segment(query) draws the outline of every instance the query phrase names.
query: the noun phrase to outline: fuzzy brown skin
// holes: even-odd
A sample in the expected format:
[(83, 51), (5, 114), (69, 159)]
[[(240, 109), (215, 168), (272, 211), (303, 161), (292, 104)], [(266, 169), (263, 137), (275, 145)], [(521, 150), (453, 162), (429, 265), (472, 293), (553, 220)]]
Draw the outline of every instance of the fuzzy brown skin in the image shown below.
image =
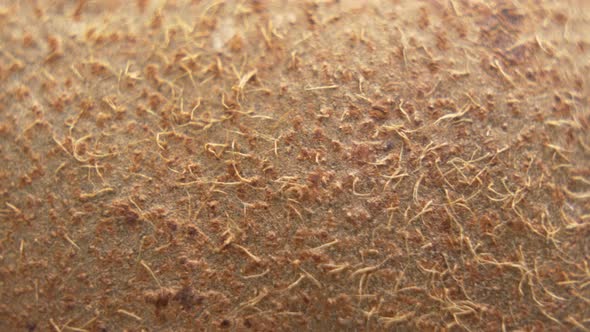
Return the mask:
[(590, 216), (589, 51), (587, 1), (448, 1), (7, 1), (0, 4), (0, 331), (90, 331), (313, 330), (317, 331), (402, 330), (590, 330)]

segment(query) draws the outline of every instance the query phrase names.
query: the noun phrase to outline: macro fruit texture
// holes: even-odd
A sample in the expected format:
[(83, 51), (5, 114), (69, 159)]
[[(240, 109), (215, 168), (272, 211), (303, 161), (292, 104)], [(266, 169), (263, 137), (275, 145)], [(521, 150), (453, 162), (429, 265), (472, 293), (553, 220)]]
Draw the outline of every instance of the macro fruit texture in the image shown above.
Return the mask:
[(589, 3), (585, 1), (319, 1), (106, 1), (2, 1), (0, 5), (0, 323), (1, 331), (234, 331), (535, 330), (590, 330), (590, 222)]

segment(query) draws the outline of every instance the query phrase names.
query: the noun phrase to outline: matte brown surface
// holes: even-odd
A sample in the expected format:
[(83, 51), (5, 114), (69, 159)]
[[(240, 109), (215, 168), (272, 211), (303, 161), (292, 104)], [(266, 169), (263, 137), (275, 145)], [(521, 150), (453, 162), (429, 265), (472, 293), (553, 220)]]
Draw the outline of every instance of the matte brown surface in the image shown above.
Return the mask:
[(590, 329), (590, 218), (589, 7), (587, 1), (148, 1), (0, 1), (0, 331), (193, 331), (212, 330), (261, 331), (486, 330), (557, 331)]

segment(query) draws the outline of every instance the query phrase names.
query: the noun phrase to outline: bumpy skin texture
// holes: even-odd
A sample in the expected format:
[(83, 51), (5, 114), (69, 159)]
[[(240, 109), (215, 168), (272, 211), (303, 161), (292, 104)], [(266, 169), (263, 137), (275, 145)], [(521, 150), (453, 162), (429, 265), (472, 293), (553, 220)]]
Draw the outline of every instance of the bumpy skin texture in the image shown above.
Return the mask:
[(0, 331), (172, 331), (231, 330), (275, 331), (298, 330), (334, 331), (385, 330), (590, 330), (590, 239), (590, 151), (588, 3), (560, 1), (148, 1), (5, 1), (0, 2)]

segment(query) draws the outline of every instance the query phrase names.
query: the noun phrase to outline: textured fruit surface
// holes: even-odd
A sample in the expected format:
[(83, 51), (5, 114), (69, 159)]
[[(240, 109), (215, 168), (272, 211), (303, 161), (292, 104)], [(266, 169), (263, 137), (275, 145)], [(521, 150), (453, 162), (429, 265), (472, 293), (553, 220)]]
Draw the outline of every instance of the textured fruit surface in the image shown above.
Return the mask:
[(254, 1), (130, 1), (0, 0), (0, 330), (5, 331), (305, 331), (459, 330), (584, 331), (590, 330), (590, 123), (588, 78), (590, 73), (590, 7), (588, 1), (369, 1), (352, 0)]

